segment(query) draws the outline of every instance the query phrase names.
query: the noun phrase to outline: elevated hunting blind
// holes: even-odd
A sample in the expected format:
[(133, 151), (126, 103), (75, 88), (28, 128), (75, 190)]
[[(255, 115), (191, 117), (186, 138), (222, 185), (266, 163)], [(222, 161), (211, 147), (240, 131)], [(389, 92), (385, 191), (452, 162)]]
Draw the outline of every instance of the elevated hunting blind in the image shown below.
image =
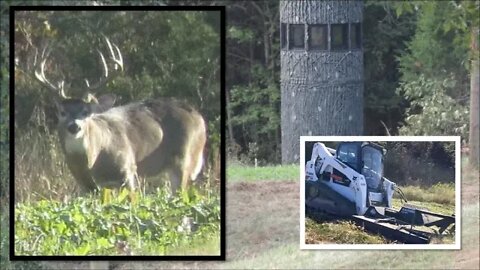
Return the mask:
[(362, 135), (363, 129), (363, 61), (362, 38), (363, 1), (280, 1), (281, 59), (281, 118), (282, 140), (282, 163), (299, 162), (299, 140), (301, 135)]

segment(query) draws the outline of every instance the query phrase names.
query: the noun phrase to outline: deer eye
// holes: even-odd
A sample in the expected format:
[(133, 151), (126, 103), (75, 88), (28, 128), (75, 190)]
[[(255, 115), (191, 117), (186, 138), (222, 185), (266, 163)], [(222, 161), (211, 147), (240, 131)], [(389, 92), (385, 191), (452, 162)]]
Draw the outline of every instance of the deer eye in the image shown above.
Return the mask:
[(59, 115), (62, 117), (65, 117), (66, 115), (65, 111), (59, 111)]
[(80, 114), (83, 118), (84, 117), (88, 116), (89, 112), (87, 110), (83, 110)]

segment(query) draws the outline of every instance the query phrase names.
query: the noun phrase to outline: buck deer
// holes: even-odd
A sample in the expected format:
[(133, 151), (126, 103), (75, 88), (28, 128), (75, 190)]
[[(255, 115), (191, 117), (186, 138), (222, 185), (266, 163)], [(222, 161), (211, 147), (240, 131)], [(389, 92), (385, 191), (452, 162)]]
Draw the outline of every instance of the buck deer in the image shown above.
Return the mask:
[[(106, 94), (98, 98), (88, 93), (84, 99), (66, 97), (63, 88), (63, 81), (55, 85), (46, 78), (45, 65), (48, 55), (44, 50), (41, 61), (35, 72), (36, 78), (46, 86), (58, 92), (55, 103), (57, 108), (59, 139), (70, 171), (83, 190), (89, 191), (102, 187), (114, 188), (125, 186), (134, 190), (138, 185), (138, 177), (151, 177), (163, 172), (169, 174), (171, 191), (176, 192), (179, 187), (185, 188), (191, 180), (195, 180), (199, 174), (203, 165), (203, 151), (206, 141), (206, 129), (204, 120), (200, 114), (187, 104), (171, 99), (160, 99), (137, 102), (115, 107), (115, 96)], [(109, 59), (114, 63), (114, 70), (123, 70), (123, 61), (119, 47), (105, 38), (109, 50)], [(87, 88), (95, 89), (103, 85), (109, 74), (108, 64), (102, 52), (98, 51), (103, 67), (103, 75), (97, 83), (92, 85), (86, 80)]]

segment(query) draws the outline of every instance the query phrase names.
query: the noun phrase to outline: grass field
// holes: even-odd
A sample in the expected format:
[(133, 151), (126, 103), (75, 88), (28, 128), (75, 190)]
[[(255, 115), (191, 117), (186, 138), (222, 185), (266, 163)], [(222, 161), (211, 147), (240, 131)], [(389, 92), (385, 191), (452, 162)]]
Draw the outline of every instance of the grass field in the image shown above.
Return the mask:
[(250, 182), (270, 180), (273, 181), (291, 181), (295, 179), (298, 179), (300, 174), (298, 165), (290, 165), (282, 166), (278, 165), (276, 166), (256, 167), (238, 165), (228, 165), (226, 170), (227, 180), (229, 183), (236, 182)]

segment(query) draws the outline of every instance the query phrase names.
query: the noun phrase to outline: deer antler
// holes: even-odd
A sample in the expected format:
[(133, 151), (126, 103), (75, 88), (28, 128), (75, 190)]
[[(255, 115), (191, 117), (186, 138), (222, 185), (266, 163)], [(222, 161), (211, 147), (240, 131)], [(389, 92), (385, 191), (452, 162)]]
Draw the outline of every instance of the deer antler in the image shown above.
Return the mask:
[[(106, 37), (104, 37), (108, 47), (109, 51), (109, 60), (110, 60), (114, 62), (114, 67), (113, 65), (114, 70), (118, 70), (119, 68), (122, 72), (123, 70), (123, 60), (122, 55), (120, 50), (116, 44), (110, 42), (110, 40)], [(107, 62), (103, 54), (100, 50), (97, 49), (98, 52), (102, 63), (103, 69), (103, 74), (100, 78), (98, 82), (91, 84), (90, 83), (87, 78), (86, 80), (85, 78), (85, 82), (87, 86), (90, 90), (96, 89), (105, 84), (107, 79), (109, 75), (109, 70)]]
[[(102, 75), (98, 81), (92, 84), (86, 78), (85, 81), (86, 85), (89, 90), (94, 90), (105, 84), (109, 75), (109, 67), (108, 63), (113, 61), (113, 70), (119, 70), (123, 71), (123, 58), (120, 50), (118, 46), (110, 41), (106, 36), (104, 38), (108, 47), (108, 58), (106, 58), (102, 52), (98, 49), (97, 49), (102, 65), (103, 71)], [(35, 61), (35, 76), (42, 84), (49, 88), (58, 92), (63, 98), (67, 98), (65, 94), (64, 87), (64, 80), (54, 83), (53, 83), (46, 77), (45, 72), (50, 51), (46, 45), (42, 51), (38, 61)], [(38, 50), (35, 55), (35, 60), (37, 59), (38, 55)]]
[[(50, 53), (50, 49), (49, 51), (46, 46), (42, 51), (42, 52), (40, 56), (40, 65), (36, 67), (35, 72), (35, 77), (42, 83), (49, 88), (53, 90), (58, 92), (62, 97), (66, 98), (66, 96), (64, 90), (64, 80), (57, 82), (57, 85), (55, 85), (48, 80), (45, 74), (45, 68), (48, 57)], [(38, 53), (37, 51), (36, 56), (36, 58)]]

